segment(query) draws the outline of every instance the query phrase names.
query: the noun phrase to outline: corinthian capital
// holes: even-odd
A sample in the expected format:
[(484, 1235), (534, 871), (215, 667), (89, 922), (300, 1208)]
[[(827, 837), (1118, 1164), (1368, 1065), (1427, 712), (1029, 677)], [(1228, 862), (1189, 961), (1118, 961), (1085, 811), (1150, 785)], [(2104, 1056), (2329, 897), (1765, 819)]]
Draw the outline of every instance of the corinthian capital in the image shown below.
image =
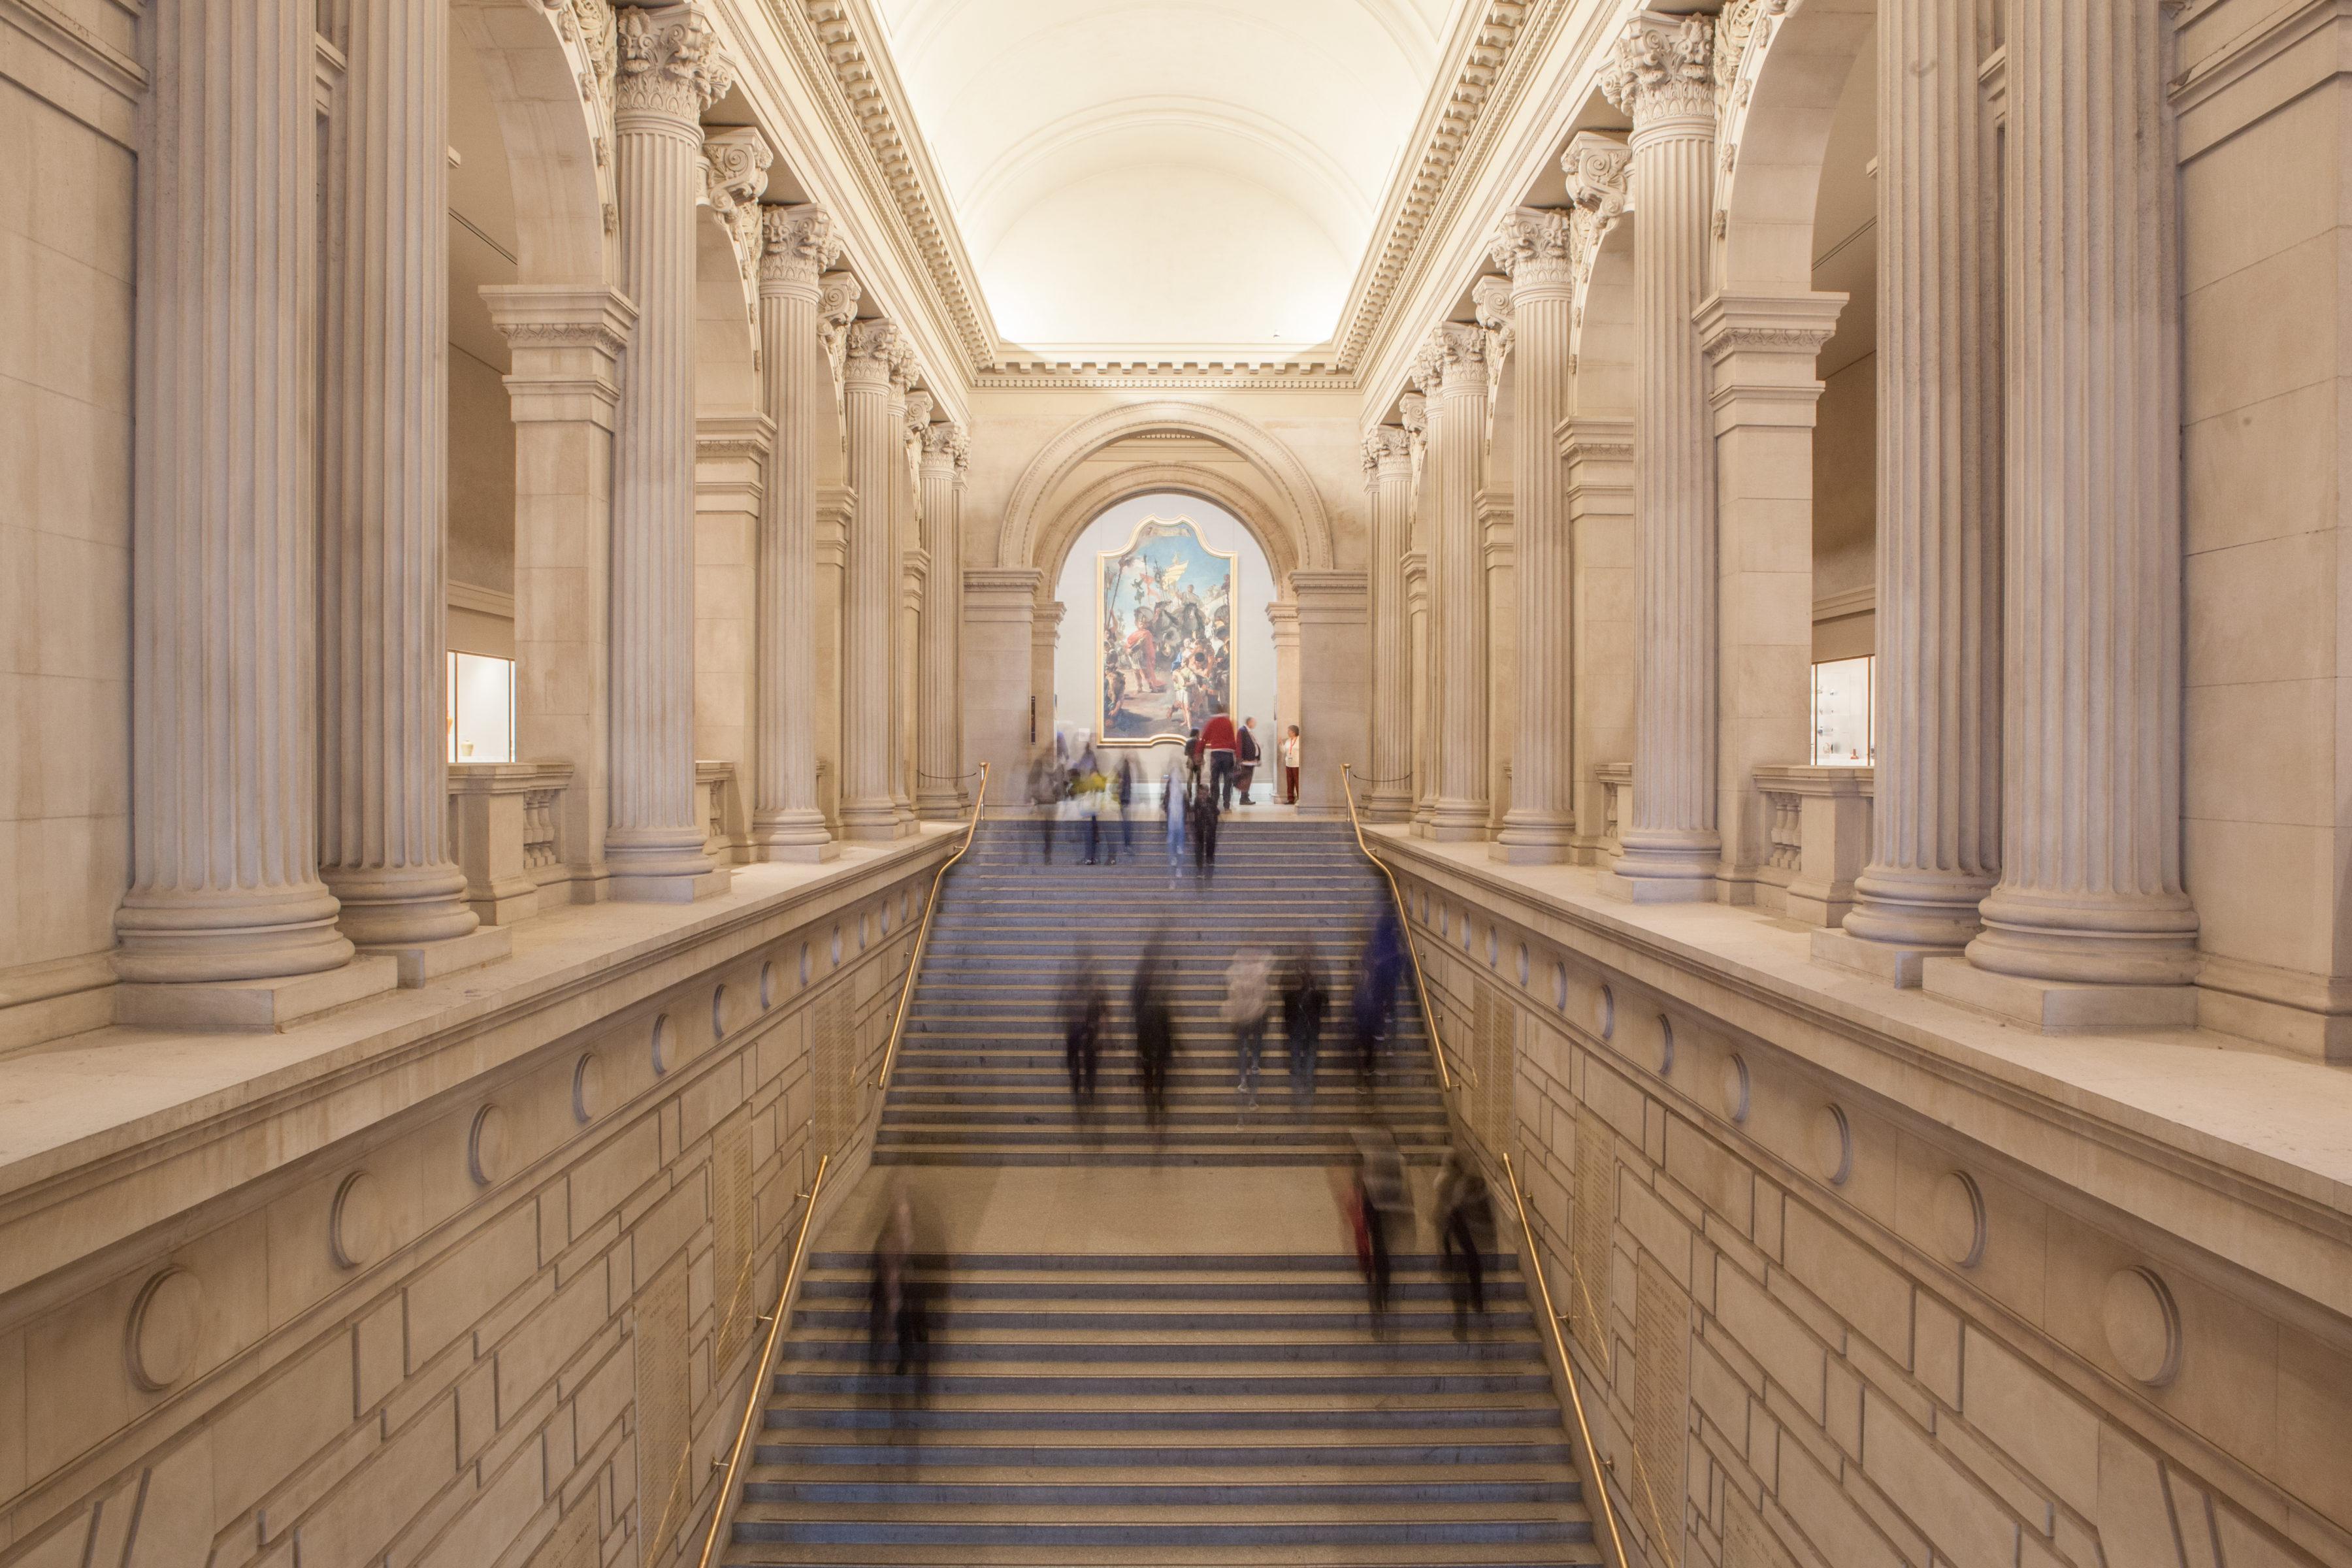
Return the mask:
[(659, 6), (622, 6), (617, 15), (618, 66), (614, 101), (619, 114), (660, 114), (691, 125), (732, 86), (732, 72), (702, 5), (691, 3)]
[(942, 421), (925, 425), (920, 433), (926, 458), (952, 459), (961, 466), (965, 459), (962, 454), (967, 450), (968, 445), (962, 427), (951, 421)]
[(1458, 390), (1474, 384), (1484, 387), (1487, 366), (1487, 333), (1479, 324), (1449, 321), (1441, 323), (1432, 335), (1429, 347), (1435, 350), (1444, 388)]
[(1425, 437), (1427, 429), (1427, 411), (1425, 395), (1419, 393), (1406, 393), (1400, 397), (1400, 425), (1410, 438), (1416, 440)]
[(837, 259), (843, 246), (828, 212), (813, 203), (792, 205), (769, 205), (761, 208), (762, 248), (760, 273), (762, 284), (789, 284), (807, 288), (817, 287), (820, 275)]
[(1487, 248), (1492, 262), (1516, 283), (1525, 286), (1549, 281), (1566, 282), (1571, 270), (1574, 238), (1570, 212), (1560, 209), (1521, 207), (1503, 216)]
[(920, 441), (930, 424), (934, 403), (931, 394), (924, 391), (910, 391), (906, 398), (905, 435), (911, 441)]
[(1664, 120), (1700, 119), (1712, 127), (1715, 117), (1713, 70), (1714, 19), (1705, 16), (1677, 16), (1645, 10), (1630, 19), (1599, 82), (1607, 100), (1631, 116), (1637, 135), (1650, 123)]
[(709, 132), (704, 142), (705, 201), (724, 215), (753, 205), (765, 189), (773, 155), (758, 129), (744, 127)]
[(1366, 432), (1362, 441), (1363, 465), (1368, 476), (1377, 473), (1384, 466), (1391, 467), (1410, 462), (1413, 437), (1402, 426), (1382, 424)]
[(1442, 384), (1444, 363), (1444, 351), (1436, 334), (1433, 333), (1416, 351), (1407, 372), (1408, 380), (1423, 394), (1434, 394)]
[(1631, 149), (1624, 142), (1592, 132), (1580, 132), (1571, 139), (1560, 161), (1570, 198), (1580, 208), (1595, 213), (1604, 225), (1612, 224), (1627, 208), (1630, 199)]
[(885, 318), (853, 321), (847, 324), (845, 352), (845, 367), (849, 375), (863, 382), (885, 382), (890, 377), (893, 362), (904, 351), (898, 324)]
[(910, 388), (925, 379), (925, 371), (915, 348), (905, 333), (901, 332), (896, 338), (890, 357), (889, 373), (894, 383), (903, 388)]

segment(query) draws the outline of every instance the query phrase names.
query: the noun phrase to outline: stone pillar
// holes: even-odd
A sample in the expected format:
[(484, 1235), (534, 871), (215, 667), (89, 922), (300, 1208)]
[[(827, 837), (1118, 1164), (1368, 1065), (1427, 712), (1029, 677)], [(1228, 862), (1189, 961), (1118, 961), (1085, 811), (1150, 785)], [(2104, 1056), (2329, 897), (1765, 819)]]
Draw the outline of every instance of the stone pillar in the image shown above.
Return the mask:
[(349, 0), (339, 15), (346, 69), (319, 174), (328, 251), (321, 277), (319, 453), (319, 800), (320, 874), (341, 904), (341, 929), (359, 948), (395, 957), (404, 984), (490, 961), (510, 952), (510, 933), (485, 930), (465, 899), (465, 877), (448, 856), (446, 761), (447, 204), (447, 6), (426, 0)]
[(1718, 896), (1725, 903), (1780, 905), (1783, 884), (1767, 873), (1771, 856), (1769, 805), (1755, 782), (1757, 767), (1807, 764), (1811, 755), (1811, 699), (1813, 424), (1822, 384), (1815, 376), (1817, 356), (1847, 298), (1840, 293), (1712, 297), (1699, 312), (1700, 339), (1712, 367), (1710, 399), (1716, 446), (1717, 552), (1717, 816), (1721, 840)]
[(1978, 907), (1999, 876), (2001, 742), (2000, 344), (1998, 170), (1986, 167), (1990, 139), (1977, 66), (1985, 50), (1975, 8), (1922, 0), (1889, 0), (1880, 8), (1877, 208), (1877, 508), (1873, 845), (1843, 927), (1812, 938), (1814, 957), (1916, 986), (1927, 957), (1957, 955), (1979, 928)]
[[(1261, 774), (1270, 773), (1279, 792), (1279, 741), (1290, 723), (1300, 723), (1303, 747), (1309, 742), (1309, 732), (1301, 713), (1300, 627), (1298, 605), (1294, 601), (1270, 600), (1266, 606), (1275, 655), (1276, 692), (1273, 731), (1260, 742), (1265, 759), (1260, 765)], [(1302, 776), (1307, 764), (1306, 752), (1302, 751)]]
[(833, 412), (818, 337), (820, 276), (837, 259), (841, 247), (828, 213), (814, 205), (764, 207), (759, 281), (761, 384), (764, 409), (774, 428), (774, 451), (762, 493), (758, 545), (752, 855), (759, 860), (815, 861), (838, 854), (819, 805), (816, 775), (815, 542), (817, 442), (828, 436)]
[(605, 851), (614, 898), (683, 902), (725, 890), (729, 876), (704, 853), (707, 826), (698, 812), (692, 729), (695, 226), (702, 184), (700, 112), (727, 91), (731, 79), (714, 30), (698, 4), (624, 8), (618, 11), (619, 72), (614, 91), (621, 280), (640, 315), (627, 354), (614, 444), (612, 567), (612, 801)]
[(928, 391), (916, 389), (920, 370), (909, 347), (904, 371), (893, 382), (892, 415), (899, 436), (901, 484), (895, 493), (894, 531), (898, 561), (897, 614), (892, 642), (893, 668), (892, 702), (895, 754), (893, 801), (903, 828), (910, 829), (915, 819), (916, 763), (919, 750), (919, 692), (920, 627), (929, 585), (929, 557), (924, 548), (923, 432), (929, 427), (934, 399)]
[(2148, 1026), (2193, 1023), (2196, 915), (2183, 889), (2180, 844), (2181, 621), (2178, 178), (2163, 73), (2167, 14), (2154, 6), (2093, 8), (2019, 3), (2009, 7), (2006, 259), (2003, 841), (2000, 880), (1980, 908), (1983, 928), (1961, 959), (1929, 959), (1925, 987), (2048, 1027)]
[(963, 573), (962, 682), (971, 763), (987, 762), (992, 769), (987, 807), (993, 810), (1019, 805), (1031, 749), (1032, 628), (1043, 572), (1030, 567), (973, 567)]
[(152, 72), (139, 196), (133, 493), (131, 884), (117, 917), (120, 1021), (266, 1027), (391, 985), (392, 960), (352, 961), (352, 944), (337, 928), (338, 902), (319, 875), (316, 807), (312, 424), (316, 362), (310, 324), (317, 284), (315, 44), (311, 6), (290, 0), (182, 0), (148, 16)]
[(1430, 836), (1441, 840), (1468, 840), (1486, 837), (1489, 805), (1486, 583), (1477, 501), (1487, 390), (1484, 334), (1475, 323), (1444, 322), (1423, 351), (1425, 381), (1439, 386), (1432, 435), (1433, 532), (1433, 723), (1435, 791), (1430, 816)]
[(714, 414), (698, 416), (695, 475), (695, 572), (694, 753), (698, 765), (719, 761), (731, 764), (734, 786), (745, 803), (756, 799), (762, 770), (755, 748), (759, 681), (756, 667), (759, 535), (767, 477), (773, 469), (773, 426), (765, 414)]
[(819, 805), (836, 841), (842, 837), (840, 813), (844, 773), (842, 701), (844, 661), (843, 631), (847, 577), (848, 542), (856, 513), (856, 495), (847, 486), (828, 484), (818, 488), (815, 526), (816, 592), (813, 627), (814, 633), (816, 696), (814, 732)]
[(849, 329), (845, 377), (850, 488), (856, 498), (845, 557), (842, 616), (842, 780), (840, 816), (845, 837), (883, 841), (902, 836), (903, 824), (894, 802), (898, 721), (894, 710), (893, 653), (898, 602), (899, 557), (895, 536), (894, 487), (902, 483), (898, 417), (892, 413), (894, 368), (904, 362), (897, 324), (876, 320), (854, 322)]
[(1575, 861), (1580, 865), (1603, 864), (1607, 799), (1599, 767), (1629, 763), (1633, 752), (1633, 424), (1628, 418), (1580, 414), (1560, 426), (1555, 439), (1565, 474), (1564, 497), (1573, 535), (1574, 626), (1571, 765), (1575, 794)]
[[(1400, 396), (1400, 424), (1407, 436), (1411, 478), (1407, 529), (1410, 544), (1402, 563), (1409, 629), (1412, 756), (1412, 832), (1425, 837), (1434, 799), (1435, 779), (1432, 758), (1432, 628), (1430, 561), (1433, 509), (1429, 456), (1427, 393), (1414, 390)], [(1411, 374), (1418, 377), (1422, 367), (1417, 363)]]
[(1343, 764), (1361, 775), (1368, 764), (1370, 686), (1368, 581), (1364, 572), (1295, 569), (1290, 579), (1296, 610), (1295, 704), (1302, 731), (1302, 761), (1298, 812), (1303, 816), (1346, 819), (1341, 778)]
[(541, 902), (595, 902), (609, 895), (604, 850), (609, 815), (609, 661), (613, 441), (619, 401), (619, 360), (635, 322), (635, 308), (615, 289), (510, 284), (483, 289), (493, 319), (509, 341), (511, 368), (505, 379), (515, 425), (517, 479), (515, 569), (518, 757), (570, 764), (570, 783), (561, 796), (559, 841), (566, 857), (567, 890), (542, 889)]
[(945, 819), (960, 818), (968, 805), (961, 740), (961, 683), (960, 498), (968, 460), (968, 444), (961, 426), (945, 421), (931, 423), (923, 429), (922, 490), (923, 548), (928, 560), (927, 599), (918, 628), (917, 710), (918, 718), (916, 805), (919, 816)]
[(1517, 608), (1518, 716), (1513, 754), (1511, 801), (1495, 847), (1499, 858), (1524, 864), (1567, 859), (1574, 827), (1572, 750), (1575, 620), (1570, 517), (1553, 432), (1568, 412), (1573, 295), (1572, 226), (1566, 212), (1523, 207), (1504, 217), (1489, 254), (1509, 278), (1516, 346), (1517, 473), (1514, 485)]
[(1038, 602), (1033, 613), (1031, 631), (1030, 679), (1035, 704), (1035, 745), (1050, 752), (1054, 744), (1056, 722), (1056, 655), (1060, 626), (1066, 609), (1060, 601)]
[(1713, 447), (1704, 359), (1694, 317), (1706, 289), (1714, 127), (1711, 18), (1642, 12), (1630, 20), (1601, 82), (1606, 96), (1632, 118), (1632, 185), (1641, 208), (1640, 242), (1635, 252), (1638, 379), (1634, 486), (1636, 521), (1635, 786), (1633, 816), (1603, 889), (1641, 902), (1712, 899), (1720, 845), (1717, 828), (1717, 552)]
[(1370, 587), (1372, 700), (1370, 786), (1363, 800), (1368, 820), (1391, 823), (1407, 820), (1412, 810), (1412, 654), (1411, 609), (1405, 584), (1405, 564), (1410, 547), (1412, 468), (1410, 435), (1400, 426), (1382, 425), (1364, 437), (1364, 462), (1370, 482), (1372, 536)]

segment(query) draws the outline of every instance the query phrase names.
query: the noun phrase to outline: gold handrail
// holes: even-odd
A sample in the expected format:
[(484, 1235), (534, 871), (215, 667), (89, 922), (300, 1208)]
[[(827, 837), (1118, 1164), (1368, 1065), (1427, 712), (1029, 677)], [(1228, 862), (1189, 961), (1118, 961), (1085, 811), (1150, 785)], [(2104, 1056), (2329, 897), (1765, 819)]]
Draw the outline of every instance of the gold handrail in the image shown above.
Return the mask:
[(1381, 870), (1391, 894), (1414, 978), (1416, 991), (1427, 1026), (1443, 1091), (1450, 1093), (1454, 1089), (1438, 1031), (1436, 1014), (1431, 1003), (1402, 891), (1385, 862), (1372, 851), (1365, 838), (1352, 793), (1351, 763), (1343, 763), (1341, 770), (1344, 798), (1360, 850)]
[(1617, 1568), (1625, 1568), (1627, 1559), (1604, 1468), (1591, 1436), (1577, 1373), (1559, 1328), (1559, 1322), (1525, 1202), (1510, 1156), (1507, 1152), (1500, 1156), (1522, 1229), (1525, 1245), (1523, 1271), (1533, 1273), (1540, 1293), (1544, 1320), (1567, 1379), (1572, 1410), (1600, 1510)]
[(776, 1349), (786, 1318), (786, 1307), (804, 1260), (811, 1226), (831, 1156), (821, 1155), (806, 1200), (801, 1227), (772, 1310), (742, 1417), (726, 1458), (708, 1531), (698, 1562), (698, 1568), (709, 1568), (733, 1492), (746, 1445), (758, 1412), (762, 1408), (762, 1391), (767, 1387)]
[(989, 780), (990, 765), (984, 760), (980, 765), (981, 782), (973, 802), (972, 814), (963, 844), (939, 868), (929, 895), (918, 937), (894, 1018), (884, 1060), (874, 1084), (877, 1090), (885, 1090), (902, 1038), (914, 985), (924, 956), (944, 876), (971, 849), (982, 815)]

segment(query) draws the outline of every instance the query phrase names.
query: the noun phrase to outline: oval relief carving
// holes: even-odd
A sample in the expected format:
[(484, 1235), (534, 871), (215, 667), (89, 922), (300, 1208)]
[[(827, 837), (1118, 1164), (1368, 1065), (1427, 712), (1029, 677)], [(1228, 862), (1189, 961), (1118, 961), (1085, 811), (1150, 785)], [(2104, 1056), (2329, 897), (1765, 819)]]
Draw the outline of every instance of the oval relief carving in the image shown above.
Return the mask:
[(1963, 1268), (1973, 1268), (1980, 1262), (1986, 1239), (1987, 1223), (1981, 1191), (1972, 1177), (1958, 1171), (1947, 1173), (1937, 1187), (1934, 1202), (1934, 1221), (1937, 1247), (1947, 1260)]
[(583, 1055), (575, 1065), (572, 1087), (572, 1109), (575, 1119), (582, 1126), (590, 1123), (601, 1110), (603, 1103), (603, 1071), (600, 1059), (593, 1051)]
[(505, 1173), (508, 1167), (508, 1118), (500, 1107), (493, 1103), (484, 1105), (476, 1114), (469, 1132), (467, 1156), (468, 1173), (475, 1184), (488, 1186)]
[(1721, 1071), (1719, 1087), (1724, 1112), (1732, 1122), (1744, 1123), (1748, 1117), (1750, 1106), (1750, 1070), (1743, 1056), (1735, 1052), (1727, 1058)]
[(1600, 1037), (1605, 1041), (1611, 1039), (1613, 1034), (1614, 1019), (1613, 991), (1604, 984), (1599, 988), (1594, 1005), (1594, 1028)]
[(127, 1322), (126, 1351), (129, 1372), (135, 1384), (148, 1393), (161, 1392), (183, 1379), (194, 1366), (201, 1334), (203, 1290), (199, 1277), (183, 1268), (168, 1268), (150, 1279), (135, 1299)]
[(1675, 1041), (1674, 1028), (1670, 1018), (1661, 1012), (1656, 1017), (1659, 1037), (1656, 1057), (1656, 1069), (1661, 1077), (1671, 1075), (1675, 1058)]
[(2182, 1339), (2178, 1306), (2161, 1278), (2145, 1268), (2132, 1267), (2116, 1271), (2108, 1280), (2103, 1297), (2103, 1322), (2109, 1348), (2123, 1370), (2136, 1380), (2152, 1386), (2162, 1386), (2173, 1381), (2179, 1370)]
[(666, 1074), (673, 1064), (675, 1050), (675, 1034), (667, 1014), (656, 1016), (651, 1031), (650, 1045), (653, 1069), (656, 1076)]
[(330, 1249), (337, 1267), (348, 1269), (362, 1268), (381, 1257), (387, 1242), (388, 1224), (381, 1184), (363, 1170), (347, 1175), (335, 1194), (330, 1220)]
[(1811, 1130), (1811, 1145), (1815, 1170), (1831, 1185), (1843, 1185), (1852, 1177), (1853, 1139), (1850, 1123), (1841, 1106), (1828, 1103), (1815, 1112)]

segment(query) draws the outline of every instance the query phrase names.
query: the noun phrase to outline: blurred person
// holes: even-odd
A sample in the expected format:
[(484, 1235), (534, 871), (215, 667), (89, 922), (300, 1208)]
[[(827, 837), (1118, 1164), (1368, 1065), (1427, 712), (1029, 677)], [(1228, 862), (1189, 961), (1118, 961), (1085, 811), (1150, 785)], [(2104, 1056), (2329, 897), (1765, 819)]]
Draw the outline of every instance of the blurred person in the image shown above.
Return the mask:
[(1215, 702), (1213, 712), (1201, 731), (1201, 747), (1205, 758), (1209, 791), (1215, 810), (1222, 813), (1232, 806), (1236, 737), (1233, 721), (1224, 711), (1222, 702)]
[(1444, 1261), (1452, 1288), (1455, 1338), (1467, 1338), (1468, 1314), (1474, 1311), (1483, 1320), (1486, 1310), (1484, 1285), (1485, 1254), (1494, 1236), (1494, 1215), (1489, 1190), (1483, 1173), (1459, 1148), (1450, 1151), (1436, 1191), (1435, 1214)]
[(1136, 1034), (1137, 1062), (1146, 1119), (1155, 1131), (1164, 1131), (1168, 1077), (1175, 1050), (1174, 1017), (1162, 971), (1167, 963), (1165, 933), (1154, 934), (1138, 964), (1129, 998)]
[(1116, 811), (1119, 827), (1118, 843), (1110, 849), (1108, 858), (1114, 863), (1122, 850), (1133, 858), (1131, 812), (1139, 771), (1131, 752), (1123, 750), (1116, 771), (1112, 777), (1109, 803)]
[(1311, 939), (1303, 937), (1293, 949), (1284, 976), (1282, 992), (1287, 1050), (1287, 1064), (1295, 1101), (1303, 1104), (1312, 1100), (1318, 1066), (1319, 1047), (1328, 998), (1320, 966)]
[(1219, 818), (1213, 790), (1204, 783), (1194, 790), (1192, 801), (1192, 833), (1196, 869), (1205, 888), (1213, 872), (1219, 830)]
[(1280, 742), (1280, 763), (1283, 778), (1282, 796), (1285, 802), (1294, 805), (1297, 805), (1302, 752), (1302, 739), (1299, 726), (1295, 723), (1288, 726), (1286, 733)]
[(1363, 945), (1353, 1003), (1359, 1079), (1368, 1090), (1374, 1081), (1378, 1053), (1392, 1026), (1396, 994), (1403, 966), (1408, 961), (1402, 927), (1392, 908), (1383, 907)]
[(1070, 794), (1076, 813), (1085, 825), (1085, 853), (1081, 864), (1096, 865), (1100, 850), (1100, 820), (1108, 795), (1108, 781), (1101, 772), (1093, 751), (1089, 746), (1082, 755), (1073, 773)]
[(1161, 785), (1161, 802), (1165, 816), (1165, 836), (1168, 862), (1171, 880), (1181, 875), (1186, 845), (1186, 830), (1189, 807), (1184, 787), (1184, 774), (1181, 758), (1171, 758)]
[(1042, 751), (1033, 762), (1027, 791), (1029, 803), (1034, 811), (1039, 828), (1043, 861), (1049, 865), (1052, 861), (1056, 815), (1062, 793), (1062, 769), (1055, 758)]
[(1240, 804), (1245, 806), (1254, 804), (1251, 792), (1255, 772), (1262, 760), (1262, 752), (1255, 730), (1255, 717), (1245, 717), (1241, 729), (1236, 735), (1236, 782)]
[(909, 1392), (919, 1400), (928, 1392), (930, 1340), (929, 1300), (931, 1285), (922, 1276), (913, 1202), (907, 1191), (899, 1189), (893, 1199), (875, 1247), (869, 1305), (868, 1361), (876, 1373), (898, 1380), (892, 1396)]
[(1256, 1106), (1257, 1082), (1269, 1007), (1270, 961), (1263, 952), (1246, 946), (1234, 956), (1227, 970), (1223, 1020), (1234, 1035), (1238, 1060), (1237, 1094), (1245, 1094), (1250, 1110)]
[(1082, 949), (1073, 968), (1066, 988), (1066, 1057), (1075, 1114), (1084, 1121), (1095, 1108), (1100, 1052), (1108, 1024), (1109, 1004), (1090, 950)]

